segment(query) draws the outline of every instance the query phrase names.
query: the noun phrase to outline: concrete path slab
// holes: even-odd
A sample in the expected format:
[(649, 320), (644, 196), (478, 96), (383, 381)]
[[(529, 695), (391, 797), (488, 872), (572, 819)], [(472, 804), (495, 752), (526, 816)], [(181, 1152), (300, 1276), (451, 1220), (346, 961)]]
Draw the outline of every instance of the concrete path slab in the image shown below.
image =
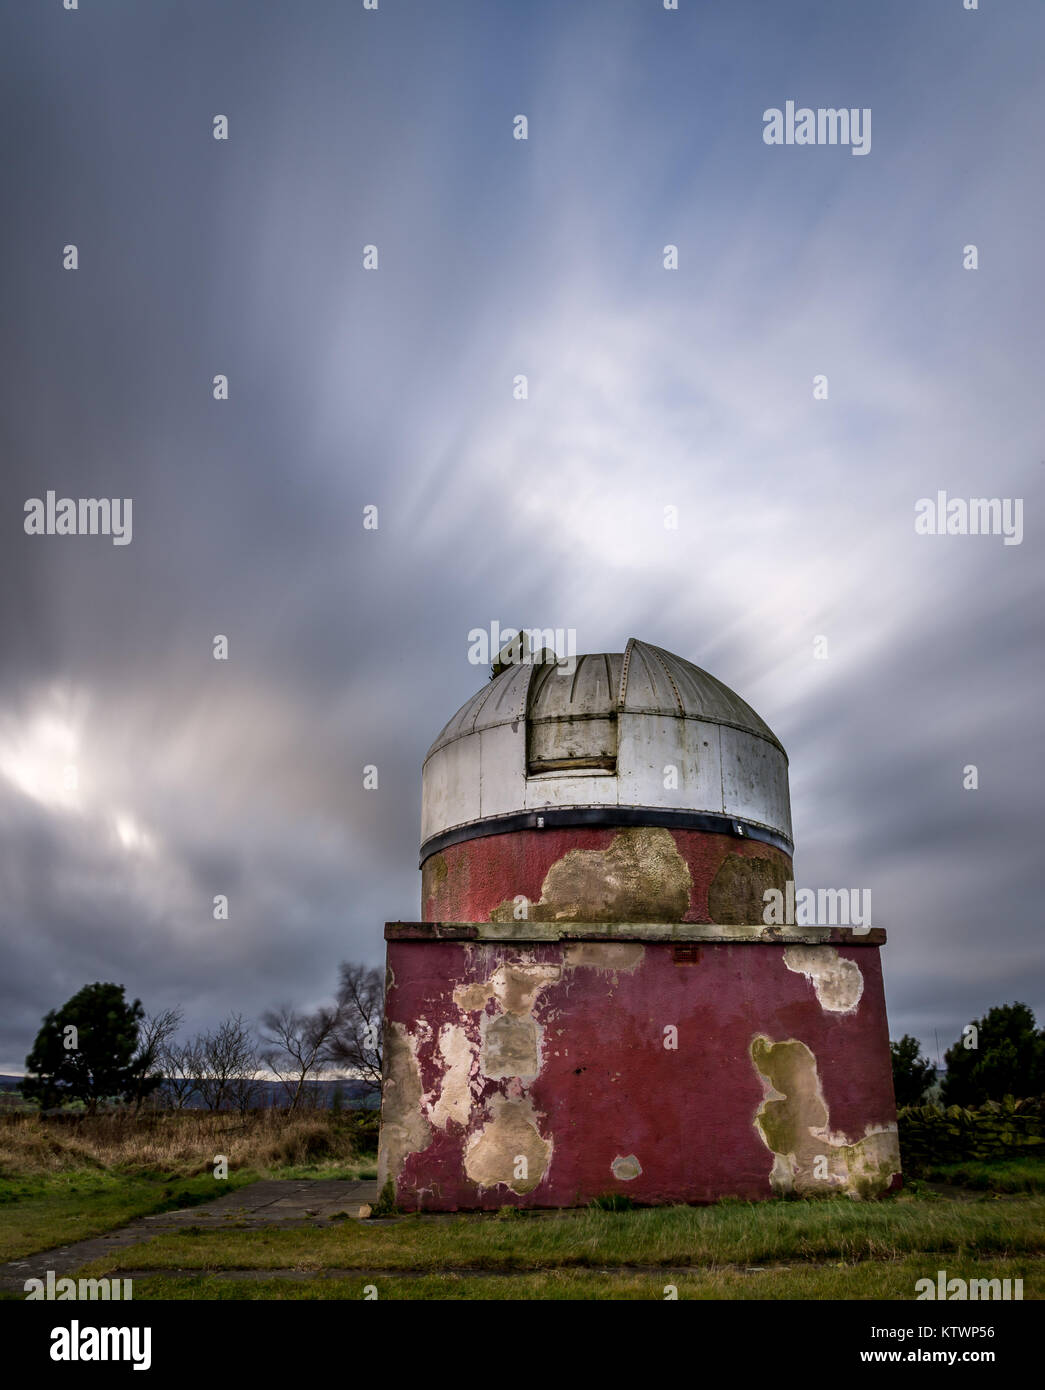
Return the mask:
[(378, 1201), (377, 1181), (323, 1180), (261, 1180), (203, 1204), (144, 1217), (110, 1232), (0, 1265), (0, 1290), (21, 1291), (28, 1278), (44, 1278), (49, 1270), (60, 1278), (113, 1250), (135, 1245), (163, 1232), (191, 1226), (206, 1229), (229, 1227), (255, 1229), (326, 1225), (331, 1219), (358, 1218), (362, 1208)]

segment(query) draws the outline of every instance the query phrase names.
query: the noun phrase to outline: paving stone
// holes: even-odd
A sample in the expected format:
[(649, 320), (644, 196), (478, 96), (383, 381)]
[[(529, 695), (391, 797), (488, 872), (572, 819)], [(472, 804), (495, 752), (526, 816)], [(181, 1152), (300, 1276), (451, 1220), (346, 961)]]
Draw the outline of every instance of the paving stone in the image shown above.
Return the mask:
[(250, 1229), (287, 1228), (297, 1225), (323, 1225), (336, 1217), (358, 1218), (360, 1210), (378, 1199), (377, 1181), (323, 1180), (261, 1180), (204, 1204), (142, 1217), (117, 1230), (32, 1255), (0, 1265), (0, 1289), (19, 1291), (28, 1278), (43, 1278), (50, 1269), (60, 1278), (92, 1261), (160, 1234), (189, 1226), (211, 1229), (233, 1226)]

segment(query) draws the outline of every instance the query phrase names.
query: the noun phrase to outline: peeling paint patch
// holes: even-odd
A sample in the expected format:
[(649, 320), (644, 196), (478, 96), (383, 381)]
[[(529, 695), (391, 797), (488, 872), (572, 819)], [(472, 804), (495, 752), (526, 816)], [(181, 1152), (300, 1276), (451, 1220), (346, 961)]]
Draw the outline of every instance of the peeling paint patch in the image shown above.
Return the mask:
[[(517, 961), (500, 963), (487, 980), (456, 986), (453, 993), (454, 1002), (463, 1013), (484, 1011), (479, 1021), (480, 1033), (479, 1070), (485, 1078), (496, 1080), (510, 1079), (531, 1081), (540, 1073), (543, 1030), (532, 1015), (540, 990), (561, 980), (563, 966), (536, 962)], [(499, 1012), (492, 1014), (484, 1012), (491, 1001), (498, 1006)]]
[(474, 1058), (473, 1047), (464, 1028), (451, 1024), (444, 1024), (440, 1030), (438, 1048), (445, 1064), (441, 1077), (439, 1095), (429, 1111), (432, 1123), (445, 1131), (449, 1122), (453, 1121), (463, 1127), (467, 1125), (472, 1107), (471, 1080)]
[(538, 1075), (540, 1068), (540, 1028), (533, 1016), (506, 1013), (493, 1016), (484, 1014), (481, 1020), (482, 1046), (480, 1056), (480, 1067), (484, 1076), (491, 1079), (515, 1077), (525, 1080), (532, 1080)]
[(610, 1165), (614, 1177), (622, 1181), (630, 1181), (641, 1175), (642, 1169), (637, 1157), (633, 1154), (626, 1156), (617, 1156)]
[(464, 985), (459, 985), (454, 988), (453, 994), (454, 1002), (462, 1012), (471, 1012), (484, 1008), (491, 995), (491, 986), (485, 981), (477, 981)]
[(752, 923), (762, 923), (765, 903), (764, 894), (767, 889), (776, 889), (783, 892), (792, 871), (782, 861), (766, 856), (746, 856), (730, 852), (723, 860), (709, 887), (708, 896), (708, 911), (713, 923), (729, 925), (742, 925)]
[[(606, 850), (570, 850), (550, 867), (543, 881), (541, 899), (528, 907), (529, 921), (680, 921), (688, 911), (692, 883), (690, 871), (669, 830), (659, 827), (633, 827), (620, 831)], [(514, 920), (515, 898), (506, 898), (490, 913), (491, 921), (504, 922)]]
[(750, 1046), (752, 1061), (764, 1087), (764, 1097), (753, 1123), (773, 1157), (769, 1183), (777, 1194), (841, 1191), (858, 1198), (879, 1196), (889, 1188), (893, 1176), (901, 1171), (896, 1124), (867, 1129), (863, 1138), (853, 1143), (830, 1132), (828, 1108), (823, 1095), (815, 1056), (803, 1042), (792, 1039), (774, 1043), (763, 1035), (755, 1035)]
[(432, 1140), (432, 1128), (422, 1109), (423, 1088), (416, 1039), (401, 1022), (392, 1021), (387, 1024), (385, 1035), (385, 1072), (383, 1084), (382, 1117), (379, 1140), (378, 1179), (381, 1188), (389, 1178), (398, 1179), (408, 1155), (427, 1149)]
[(641, 943), (625, 942), (581, 942), (567, 945), (564, 951), (564, 961), (567, 969), (589, 968), (616, 973), (631, 973), (643, 962), (646, 947)]
[(540, 1135), (532, 1102), (528, 1099), (509, 1099), (501, 1095), (493, 1095), (489, 1104), (490, 1119), (469, 1143), (465, 1151), (464, 1168), (469, 1179), (485, 1189), (503, 1184), (519, 1195), (533, 1191), (544, 1178), (551, 1158), (552, 1144)]
[(562, 968), (558, 965), (516, 962), (499, 964), (488, 980), (455, 987), (453, 996), (456, 1004), (462, 1011), (469, 1012), (484, 1008), (490, 999), (495, 999), (505, 1012), (520, 1015), (531, 1014), (539, 991), (560, 979)]
[(863, 975), (855, 961), (839, 956), (836, 948), (825, 946), (789, 946), (782, 955), (788, 970), (805, 975), (812, 983), (821, 1007), (828, 1011), (849, 1014), (856, 1010), (862, 996), (864, 985)]

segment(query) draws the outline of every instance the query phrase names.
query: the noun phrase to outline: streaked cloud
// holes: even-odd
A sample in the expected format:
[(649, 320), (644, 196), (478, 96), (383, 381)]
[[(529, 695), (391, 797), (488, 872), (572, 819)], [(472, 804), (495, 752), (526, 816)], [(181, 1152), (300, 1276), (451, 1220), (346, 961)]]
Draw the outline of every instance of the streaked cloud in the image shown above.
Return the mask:
[[(580, 650), (620, 650), (636, 634), (707, 666), (760, 710), (790, 751), (800, 882), (872, 888), (876, 918), (892, 931), (885, 961), (892, 1030), (943, 1043), (990, 1004), (1022, 997), (1045, 1016), (1035, 890), (1040, 811), (1028, 771), (1041, 751), (1040, 342), (1040, 190), (1026, 178), (1044, 134), (1035, 63), (1045, 21), (1032, 9), (991, 25), (886, 2), (856, 36), (849, 16), (741, 5), (673, 14), (628, 5), (503, 7), (405, 5), (371, 15), (315, 0), (306, 21), (278, 4), (231, 6), (202, 18), (186, 4), (105, 6), (71, 43), (62, 13), (20, 12), (1, 60), (4, 126), (20, 131), (5, 179), (13, 310), (0, 325), (7, 386), (0, 696), (0, 878), (4, 957), (0, 1069), (18, 1068), (43, 1013), (88, 980), (117, 978), (151, 1008), (184, 1004), (190, 1025), (329, 995), (341, 958), (380, 959), (382, 922), (416, 914), (420, 763), (429, 741), (486, 676), (467, 663), (467, 630), (492, 622), (576, 627)], [(761, 111), (787, 100), (874, 107), (872, 153), (765, 147)], [(134, 544), (22, 536), (22, 502), (52, 487), (64, 495), (134, 496)], [(935, 492), (1026, 497), (1025, 542), (914, 536), (914, 503)], [(57, 269), (66, 240), (82, 244), (75, 278)], [(209, 140), (215, 111), (231, 118), (227, 148)], [(360, 270), (365, 242), (380, 244), (381, 271)], [(979, 243), (981, 270), (962, 271), (961, 246)], [(229, 403), (209, 398), (217, 371), (230, 375)], [(212, 920), (213, 894), (230, 894), (230, 921)], [(516, 112), (530, 115), (530, 141), (511, 141)], [(213, 634), (229, 635), (230, 661), (211, 660)], [(962, 791), (964, 764), (980, 766), (980, 790)], [(680, 246), (680, 270), (660, 268), (666, 243)], [(380, 506), (380, 530), (362, 531), (366, 503)], [(363, 765), (378, 764), (380, 790), (363, 791)], [(512, 377), (529, 376), (529, 400), (512, 400)], [(812, 377), (823, 372), (830, 399), (813, 401)], [(664, 531), (664, 506), (679, 507), (679, 531)]]

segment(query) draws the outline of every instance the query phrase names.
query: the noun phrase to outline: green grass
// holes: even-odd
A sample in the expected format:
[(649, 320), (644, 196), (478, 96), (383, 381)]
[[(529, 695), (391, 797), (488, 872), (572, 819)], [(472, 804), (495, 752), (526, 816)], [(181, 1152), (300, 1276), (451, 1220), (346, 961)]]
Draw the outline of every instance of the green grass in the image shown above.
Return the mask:
[(328, 1229), (207, 1230), (191, 1237), (179, 1232), (161, 1233), (144, 1245), (116, 1251), (90, 1267), (95, 1275), (130, 1269), (194, 1270), (359, 1268), (437, 1272), (460, 1267), (498, 1272), (623, 1265), (714, 1266), (833, 1260), (840, 1263), (889, 1260), (928, 1252), (966, 1257), (1033, 1255), (1045, 1251), (1045, 1198), (1014, 1197), (956, 1202), (903, 1198), (862, 1204), (845, 1199), (755, 1203), (730, 1202), (703, 1208), (677, 1207), (618, 1212), (589, 1210), (530, 1216), (510, 1222), (471, 1214), (447, 1218), (406, 1217), (383, 1224), (349, 1221)]
[(324, 1160), (260, 1172), (247, 1168), (231, 1171), (226, 1179), (216, 1181), (211, 1173), (184, 1177), (146, 1171), (130, 1172), (92, 1167), (0, 1178), (0, 1263), (110, 1231), (140, 1217), (207, 1202), (266, 1176), (284, 1179), (335, 1179), (364, 1180), (374, 1172), (372, 1154), (352, 1161)]
[[(911, 1300), (918, 1278), (935, 1278), (939, 1264), (921, 1255), (891, 1262), (869, 1261), (857, 1265), (797, 1266), (753, 1272), (730, 1268), (679, 1273), (668, 1271), (606, 1273), (602, 1271), (562, 1268), (515, 1275), (476, 1276), (458, 1273), (427, 1274), (416, 1277), (376, 1275), (240, 1280), (203, 1275), (195, 1277), (154, 1276), (134, 1279), (134, 1302), (157, 1300), (229, 1301), (234, 1300), (364, 1300), (368, 1289), (376, 1289), (378, 1301), (461, 1300), (501, 1301), (506, 1300), (665, 1300), (667, 1287), (673, 1285), (679, 1300), (808, 1300), (863, 1299)], [(1045, 1262), (1039, 1260), (961, 1259), (946, 1262), (948, 1277), (981, 1278), (1023, 1278), (1025, 1300), (1045, 1297)]]
[[(398, 1218), (383, 1222), (342, 1220), (323, 1228), (184, 1227), (108, 1253), (77, 1273), (97, 1276), (135, 1271), (134, 1299), (362, 1300), (366, 1285), (377, 1287), (379, 1300), (662, 1300), (666, 1284), (676, 1286), (679, 1299), (913, 1299), (915, 1281), (945, 1269), (951, 1277), (1023, 1278), (1025, 1300), (1045, 1297), (1045, 1163), (1021, 1158), (1000, 1163), (947, 1165), (931, 1169), (894, 1198), (860, 1203), (843, 1197), (755, 1203), (727, 1200), (714, 1206), (620, 1209), (620, 1203), (603, 1201), (581, 1210), (536, 1213), (508, 1207), (498, 1213)], [(374, 1172), (372, 1154), (354, 1157), (326, 1154), (288, 1166), (244, 1164), (220, 1184), (208, 1173), (177, 1177), (161, 1166), (86, 1166), (0, 1178), (0, 1261), (107, 1232), (140, 1216), (199, 1203), (263, 1177), (366, 1179)]]
[(364, 1154), (358, 1158), (348, 1160), (328, 1159), (293, 1165), (289, 1164), (267, 1169), (263, 1172), (254, 1172), (252, 1176), (283, 1180), (318, 1179), (365, 1181), (376, 1179), (376, 1155)]
[(92, 1168), (0, 1179), (0, 1261), (4, 1262), (36, 1252), (106, 1232), (139, 1217), (204, 1202), (253, 1180), (252, 1173), (232, 1173), (219, 1184), (212, 1175), (172, 1178), (168, 1175), (144, 1173), (127, 1174)]

